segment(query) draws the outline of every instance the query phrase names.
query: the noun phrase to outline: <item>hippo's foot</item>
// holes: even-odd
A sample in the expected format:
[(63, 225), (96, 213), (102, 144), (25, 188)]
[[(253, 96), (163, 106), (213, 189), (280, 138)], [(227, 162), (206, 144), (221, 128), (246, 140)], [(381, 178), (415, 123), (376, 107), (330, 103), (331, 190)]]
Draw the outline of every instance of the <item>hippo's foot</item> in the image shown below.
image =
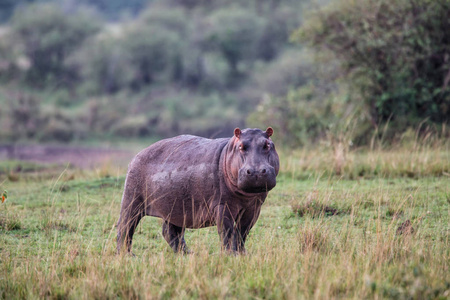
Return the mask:
[(239, 255), (243, 255), (243, 256), (247, 255), (247, 252), (245, 248), (243, 247), (241, 247), (236, 250), (237, 251)]
[(243, 250), (238, 251), (238, 255), (246, 256), (247, 254), (246, 250), (245, 249)]
[(224, 249), (223, 248), (222, 253), (229, 256), (238, 256), (241, 254), (238, 251), (230, 249)]
[(181, 255), (186, 255), (193, 254), (193, 252), (188, 248), (183, 239), (183, 243), (177, 247), (176, 248), (172, 247), (174, 253), (183, 254)]
[(228, 248), (223, 248), (223, 250), (227, 255), (238, 256), (242, 255), (243, 256), (247, 255), (247, 253), (245, 249), (239, 249), (239, 250)]
[(185, 248), (181, 251), (182, 254), (187, 255), (193, 254), (194, 252), (189, 249), (187, 247)]
[(190, 255), (194, 253), (194, 252), (190, 250), (186, 250), (184, 251), (178, 251), (174, 252), (174, 253), (182, 255)]
[[(128, 252), (124, 253), (124, 255), (132, 257), (138, 257), (131, 251), (126, 251)], [(117, 257), (118, 256), (122, 255), (122, 251), (121, 250), (117, 250), (116, 253)]]

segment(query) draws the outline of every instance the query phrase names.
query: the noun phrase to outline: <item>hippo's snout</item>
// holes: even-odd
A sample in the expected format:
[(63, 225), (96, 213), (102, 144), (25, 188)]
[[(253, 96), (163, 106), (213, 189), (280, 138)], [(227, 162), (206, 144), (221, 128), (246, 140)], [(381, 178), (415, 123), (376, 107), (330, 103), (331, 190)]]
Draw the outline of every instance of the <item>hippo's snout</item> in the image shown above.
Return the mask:
[(246, 170), (244, 170), (247, 176), (265, 176), (267, 172), (267, 169), (264, 167), (260, 169), (250, 168), (246, 168)]
[(250, 193), (258, 193), (265, 192), (269, 191), (275, 187), (276, 183), (276, 174), (275, 170), (272, 166), (268, 165), (261, 166), (245, 166), (240, 169), (238, 175), (238, 188), (245, 192)]

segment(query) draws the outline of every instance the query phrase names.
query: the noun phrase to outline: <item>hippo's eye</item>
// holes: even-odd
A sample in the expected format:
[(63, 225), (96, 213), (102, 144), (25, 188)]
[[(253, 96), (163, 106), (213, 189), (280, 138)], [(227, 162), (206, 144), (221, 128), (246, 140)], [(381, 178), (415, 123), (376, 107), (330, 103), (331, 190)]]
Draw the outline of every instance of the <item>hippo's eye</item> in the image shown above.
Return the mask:
[(264, 150), (270, 150), (270, 144), (267, 140), (263, 147)]
[(248, 148), (244, 145), (242, 144), (239, 146), (239, 150), (242, 151), (246, 151), (247, 149)]

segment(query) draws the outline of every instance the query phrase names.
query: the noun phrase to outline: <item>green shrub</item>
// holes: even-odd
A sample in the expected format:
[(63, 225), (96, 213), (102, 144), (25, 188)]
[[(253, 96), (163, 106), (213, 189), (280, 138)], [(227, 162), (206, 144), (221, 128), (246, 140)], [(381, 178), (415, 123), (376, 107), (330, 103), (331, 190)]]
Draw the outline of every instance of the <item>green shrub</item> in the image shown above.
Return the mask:
[(118, 33), (114, 34), (109, 32), (104, 32), (84, 45), (82, 49), (71, 57), (72, 64), (80, 66), (83, 79), (83, 88), (86, 93), (105, 94), (112, 94), (128, 87), (134, 76), (134, 71), (129, 62), (129, 55), (123, 47), (122, 29), (118, 29)]
[(308, 20), (298, 31), (293, 38), (310, 45), (319, 55), (338, 60), (339, 77), (348, 88), (347, 92), (354, 102), (362, 101), (373, 125), (390, 122), (392, 130), (405, 130), (409, 125), (414, 127), (427, 118), (431, 122), (444, 123), (449, 121), (450, 107), (450, 62), (447, 57), (450, 50), (450, 20), (448, 14), (450, 10), (450, 1), (446, 0), (431, 1), (427, 0), (411, 1), (407, 0), (393, 1), (384, 0), (380, 1), (369, 0), (357, 1), (342, 0), (335, 2), (312, 14)]
[(149, 123), (147, 118), (142, 115), (137, 116), (132, 116), (121, 119), (117, 125), (116, 123), (112, 130), (113, 134), (122, 137), (135, 137), (148, 136), (150, 132)]
[(53, 111), (45, 115), (44, 123), (42, 127), (40, 128), (38, 136), (41, 141), (54, 141), (69, 142), (74, 138), (76, 131), (74, 124), (74, 119), (67, 115), (59, 111)]
[(5, 119), (9, 119), (9, 128), (6, 130), (12, 133), (10, 138), (14, 140), (22, 138), (31, 138), (36, 136), (42, 123), (42, 119), (40, 103), (40, 99), (28, 94), (19, 92), (9, 99), (7, 115), (5, 115)]
[(248, 122), (251, 126), (262, 127), (266, 124), (270, 124), (277, 132), (276, 138), (282, 141), (285, 146), (296, 146), (303, 145), (311, 141), (316, 141), (326, 137), (327, 130), (333, 123), (338, 121), (333, 110), (333, 99), (323, 100), (318, 98), (319, 92), (311, 85), (290, 91), (285, 97), (276, 97), (266, 96), (256, 108), (254, 112), (249, 115)]
[(299, 87), (309, 83), (314, 76), (312, 60), (311, 56), (297, 49), (284, 52), (276, 59), (255, 70), (252, 79), (256, 84), (256, 88), (260, 92), (268, 93), (274, 96), (285, 96), (289, 89)]

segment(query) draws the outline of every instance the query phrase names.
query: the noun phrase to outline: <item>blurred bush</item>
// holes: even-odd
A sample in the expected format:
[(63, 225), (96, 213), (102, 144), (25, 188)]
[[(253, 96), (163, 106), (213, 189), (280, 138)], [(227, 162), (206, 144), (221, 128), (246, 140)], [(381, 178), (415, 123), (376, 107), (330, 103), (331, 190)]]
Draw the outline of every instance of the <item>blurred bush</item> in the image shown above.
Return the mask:
[(43, 116), (43, 125), (40, 129), (38, 135), (39, 141), (52, 141), (56, 140), (64, 142), (68, 142), (72, 140), (77, 132), (75, 121), (71, 116), (63, 112), (56, 110)]
[(302, 2), (301, 0), (296, 3), (283, 3), (283, 1), (279, 1), (279, 6), (275, 7), (270, 5), (267, 9), (268, 11), (264, 17), (265, 20), (262, 35), (258, 43), (257, 52), (258, 56), (266, 61), (270, 61), (277, 58), (280, 53), (287, 48), (286, 43), (291, 33), (298, 28), (301, 23), (301, 16), (300, 12), (304, 11), (301, 6)]
[(227, 63), (229, 68), (229, 81), (232, 86), (235, 79), (239, 78), (239, 74), (243, 73), (243, 69), (248, 69), (248, 66), (239, 66), (243, 62), (252, 63), (257, 57), (257, 48), (263, 32), (264, 25), (264, 20), (252, 12), (235, 8), (230, 9), (222, 9), (215, 12), (206, 20), (208, 29), (205, 34), (204, 47), (211, 51), (218, 51), (223, 56)]
[(338, 77), (341, 86), (346, 86), (346, 93), (351, 102), (362, 104), (372, 126), (375, 130), (382, 124), (389, 123), (390, 136), (405, 131), (409, 126), (416, 127), (425, 120), (430, 124), (448, 123), (450, 114), (450, 2), (446, 0), (431, 1), (425, 0), (411, 1), (407, 0), (393, 1), (382, 0), (378, 1), (371, 0), (357, 1), (339, 0), (312, 14), (305, 23), (295, 34), (293, 38), (309, 45), (316, 51), (325, 64), (332, 60), (337, 60)]
[(277, 139), (281, 141), (285, 146), (295, 147), (303, 145), (311, 141), (317, 141), (325, 137), (326, 131), (331, 122), (334, 117), (331, 100), (323, 101), (317, 101), (317, 93), (313, 86), (305, 86), (298, 89), (293, 89), (285, 96), (276, 97), (268, 95), (265, 96), (254, 112), (249, 115), (248, 122), (254, 126), (263, 127), (268, 123), (277, 131)]
[(30, 95), (19, 93), (13, 96), (9, 100), (10, 111), (8, 112), (10, 122), (6, 128), (8, 128), (7, 132), (11, 133), (11, 138), (15, 140), (22, 138), (31, 138), (35, 137), (43, 123), (41, 112), (39, 99)]
[(76, 74), (65, 65), (66, 58), (79, 47), (87, 38), (100, 30), (100, 23), (95, 15), (90, 10), (80, 9), (73, 11), (64, 12), (61, 7), (51, 4), (43, 3), (45, 4), (32, 4), (19, 8), (15, 13), (12, 19), (11, 26), (11, 30), (13, 35), (22, 46), (24, 54), (29, 62), (29, 67), (26, 71), (26, 78), (28, 83), (42, 87), (49, 82), (70, 83), (76, 78)]
[(306, 85), (313, 80), (316, 75), (315, 73), (311, 55), (308, 54), (298, 49), (290, 49), (283, 52), (280, 56), (266, 64), (258, 67), (252, 75), (252, 79), (255, 85), (253, 88), (268, 94), (275, 96), (284, 96), (291, 89)]
[(126, 31), (124, 41), (125, 52), (129, 55), (129, 63), (135, 72), (131, 82), (131, 86), (136, 89), (153, 84), (156, 80), (170, 81), (178, 77), (176, 73), (177, 67), (181, 59), (181, 36), (174, 32), (156, 25), (151, 25), (146, 27), (142, 26), (135, 26)]
[(129, 63), (128, 55), (124, 48), (120, 37), (117, 37), (107, 31), (98, 36), (86, 43), (87, 44), (70, 58), (70, 63), (79, 69), (82, 77), (82, 92), (89, 94), (112, 94), (122, 89), (126, 88), (133, 79), (133, 70)]

